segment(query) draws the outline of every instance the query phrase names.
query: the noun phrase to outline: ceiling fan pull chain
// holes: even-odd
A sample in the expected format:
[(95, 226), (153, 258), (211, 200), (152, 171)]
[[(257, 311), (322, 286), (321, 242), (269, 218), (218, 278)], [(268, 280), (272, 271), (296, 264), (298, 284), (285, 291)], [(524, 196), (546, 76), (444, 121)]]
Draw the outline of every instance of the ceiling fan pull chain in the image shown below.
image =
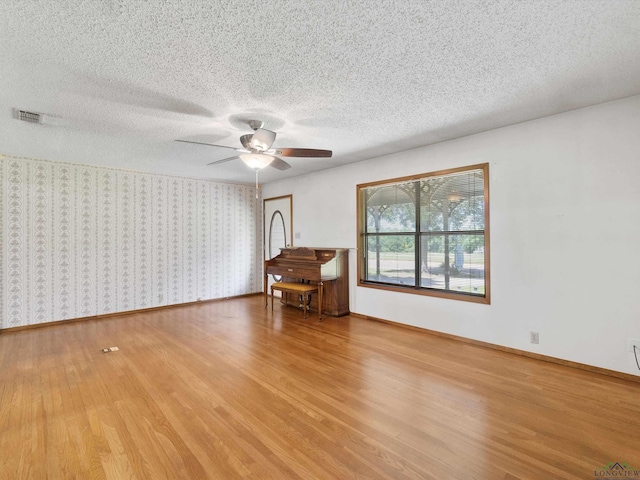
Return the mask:
[(256, 199), (258, 199), (258, 189), (259, 191), (258, 177), (259, 169), (256, 168), (255, 170), (256, 178)]

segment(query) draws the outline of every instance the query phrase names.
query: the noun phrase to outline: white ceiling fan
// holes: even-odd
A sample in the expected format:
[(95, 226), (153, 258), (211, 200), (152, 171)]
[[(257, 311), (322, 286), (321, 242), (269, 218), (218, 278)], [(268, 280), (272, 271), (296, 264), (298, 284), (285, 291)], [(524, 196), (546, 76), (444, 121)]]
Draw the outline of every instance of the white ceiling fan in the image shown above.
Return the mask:
[(327, 158), (332, 156), (332, 150), (327, 150), (300, 148), (271, 148), (276, 138), (276, 133), (263, 128), (264, 122), (257, 120), (250, 120), (246, 123), (254, 130), (254, 134), (245, 134), (240, 137), (242, 148), (231, 147), (201, 142), (185, 140), (176, 140), (180, 142), (199, 144), (213, 146), (223, 148), (230, 148), (242, 153), (236, 155), (209, 163), (208, 165), (214, 165), (234, 160), (239, 158), (247, 165), (257, 171), (268, 166), (281, 170), (285, 170), (291, 168), (290, 164), (278, 157), (280, 156), (289, 157), (306, 157)]

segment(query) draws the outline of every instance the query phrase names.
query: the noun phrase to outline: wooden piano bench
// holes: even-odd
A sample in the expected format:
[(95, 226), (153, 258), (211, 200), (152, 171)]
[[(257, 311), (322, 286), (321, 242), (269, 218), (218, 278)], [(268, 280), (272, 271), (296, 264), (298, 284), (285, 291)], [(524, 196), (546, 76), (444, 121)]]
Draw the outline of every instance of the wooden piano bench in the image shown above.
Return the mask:
[[(278, 282), (271, 285), (271, 298), (272, 310), (273, 312), (274, 296), (274, 289), (284, 293), (288, 293), (302, 295), (303, 299), (304, 317), (306, 319), (308, 315), (307, 308), (307, 301), (310, 294), (321, 292), (321, 286), (301, 283), (287, 282)], [(318, 317), (319, 321), (322, 319), (320, 306), (318, 309)], [(318, 300), (318, 305), (321, 305), (322, 298), (320, 293)]]

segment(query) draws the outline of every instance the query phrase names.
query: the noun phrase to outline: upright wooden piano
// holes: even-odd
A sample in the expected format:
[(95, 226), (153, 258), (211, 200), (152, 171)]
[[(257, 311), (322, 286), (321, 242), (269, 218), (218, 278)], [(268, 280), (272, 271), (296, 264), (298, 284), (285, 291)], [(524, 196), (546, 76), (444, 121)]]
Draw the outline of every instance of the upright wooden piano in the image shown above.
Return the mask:
[[(301, 282), (319, 285), (324, 289), (322, 313), (333, 316), (340, 316), (349, 314), (349, 300), (348, 249), (344, 248), (328, 248), (292, 247), (290, 248), (281, 248), (281, 253), (272, 259), (265, 261), (265, 275), (264, 282), (265, 302), (267, 301), (268, 289), (268, 275), (271, 274), (282, 277), (283, 282)], [(311, 310), (317, 310), (317, 296), (312, 298), (310, 306)], [(297, 300), (291, 297), (286, 300), (292, 304)], [(282, 295), (293, 295), (284, 293)]]

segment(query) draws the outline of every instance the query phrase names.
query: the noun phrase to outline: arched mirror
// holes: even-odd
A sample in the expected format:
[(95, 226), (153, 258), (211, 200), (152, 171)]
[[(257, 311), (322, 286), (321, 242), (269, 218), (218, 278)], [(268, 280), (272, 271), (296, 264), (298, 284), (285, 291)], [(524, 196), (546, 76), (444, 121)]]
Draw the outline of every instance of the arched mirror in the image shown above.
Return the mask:
[[(269, 259), (273, 258), (280, 254), (280, 249), (287, 246), (286, 229), (284, 218), (280, 210), (276, 210), (272, 215), (270, 222), (268, 233), (269, 236), (267, 240)], [(280, 281), (281, 276), (272, 275), (276, 281)]]
[[(270, 198), (264, 200), (263, 209), (264, 245), (264, 259), (269, 260), (277, 256), (281, 253), (281, 248), (292, 247), (292, 195), (285, 195), (285, 196)], [(275, 278), (272, 274), (269, 277), (269, 286), (274, 280), (278, 281), (282, 278)]]

